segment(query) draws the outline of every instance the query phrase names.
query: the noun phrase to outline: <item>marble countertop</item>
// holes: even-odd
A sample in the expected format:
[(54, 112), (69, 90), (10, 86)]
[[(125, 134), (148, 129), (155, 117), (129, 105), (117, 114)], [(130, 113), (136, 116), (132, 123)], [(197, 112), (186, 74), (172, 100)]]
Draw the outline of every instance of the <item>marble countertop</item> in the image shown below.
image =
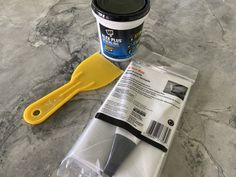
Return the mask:
[[(99, 43), (95, 19), (91, 13), (89, 0), (16, 0), (2, 1), (0, 3), (0, 149), (0, 177), (38, 177), (55, 176), (58, 165), (80, 135), (87, 122), (95, 113), (111, 89), (112, 85), (99, 90), (78, 95), (43, 124), (36, 126), (31, 126), (22, 121), (22, 113), (27, 105), (68, 81), (75, 67), (84, 59), (99, 49)], [(163, 171), (162, 177), (236, 177), (236, 171), (236, 45), (236, 0), (152, 0), (151, 13), (145, 23), (143, 35), (151, 50), (180, 62), (199, 68), (200, 74), (196, 83), (192, 90), (171, 149)]]

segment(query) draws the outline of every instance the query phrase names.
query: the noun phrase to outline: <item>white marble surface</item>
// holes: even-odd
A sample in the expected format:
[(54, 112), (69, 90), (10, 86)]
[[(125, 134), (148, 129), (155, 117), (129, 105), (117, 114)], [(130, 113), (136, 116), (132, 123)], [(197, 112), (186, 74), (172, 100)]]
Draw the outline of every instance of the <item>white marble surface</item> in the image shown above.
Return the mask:
[[(54, 176), (60, 162), (79, 136), (87, 122), (99, 107), (113, 85), (97, 91), (80, 94), (67, 104), (48, 121), (38, 126), (27, 125), (22, 119), (22, 112), (26, 106), (66, 82), (69, 78), (75, 66), (82, 60), (97, 50), (99, 46), (95, 21), (90, 10), (89, 0), (0, 0), (0, 7), (0, 154), (0, 177), (39, 177)], [(163, 171), (162, 177), (236, 177), (236, 51), (236, 0), (152, 0), (152, 7), (150, 15), (145, 24), (143, 36), (144, 42), (151, 50), (178, 61), (198, 68), (200, 72), (197, 82), (192, 91), (176, 136)]]

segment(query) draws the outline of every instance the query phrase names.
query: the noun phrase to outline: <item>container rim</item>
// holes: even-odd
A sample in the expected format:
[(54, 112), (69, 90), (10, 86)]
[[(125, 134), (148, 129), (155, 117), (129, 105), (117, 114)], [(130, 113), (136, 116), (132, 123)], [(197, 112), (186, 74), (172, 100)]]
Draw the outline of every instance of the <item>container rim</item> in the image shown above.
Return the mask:
[(125, 22), (134, 21), (142, 18), (146, 16), (150, 10), (150, 0), (145, 0), (146, 3), (145, 4), (142, 9), (139, 10), (135, 12), (131, 13), (124, 14), (120, 14), (109, 12), (99, 7), (97, 0), (92, 0), (91, 5), (91, 7), (94, 13), (98, 15), (98, 16), (103, 18), (107, 20), (121, 22)]

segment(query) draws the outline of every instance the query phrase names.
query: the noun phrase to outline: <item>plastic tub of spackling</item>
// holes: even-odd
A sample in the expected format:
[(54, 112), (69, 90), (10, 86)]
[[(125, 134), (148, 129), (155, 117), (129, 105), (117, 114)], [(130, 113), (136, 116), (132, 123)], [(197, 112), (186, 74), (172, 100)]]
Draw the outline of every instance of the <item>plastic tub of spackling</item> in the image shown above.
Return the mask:
[(133, 56), (139, 45), (141, 35), (144, 21), (147, 16), (150, 9), (150, 0), (93, 0), (91, 5), (93, 14), (96, 17), (101, 48), (101, 53), (106, 57), (112, 60), (117, 61), (124, 61), (128, 60)]

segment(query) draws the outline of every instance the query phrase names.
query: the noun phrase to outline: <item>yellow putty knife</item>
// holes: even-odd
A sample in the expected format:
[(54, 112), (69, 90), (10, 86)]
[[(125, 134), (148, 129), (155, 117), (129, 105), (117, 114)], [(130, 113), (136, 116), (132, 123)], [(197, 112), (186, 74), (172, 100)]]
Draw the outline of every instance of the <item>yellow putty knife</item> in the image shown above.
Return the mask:
[(61, 87), (55, 90), (42, 98), (31, 104), (25, 109), (23, 116), (25, 121), (30, 124), (39, 124), (45, 121), (51, 115), (56, 111), (73, 97), (80, 92), (93, 90), (98, 89), (107, 85), (117, 78), (117, 77), (121, 75), (123, 71), (117, 67), (105, 58), (99, 53), (96, 53), (91, 56), (82, 62), (78, 66), (73, 73), (70, 81)]

